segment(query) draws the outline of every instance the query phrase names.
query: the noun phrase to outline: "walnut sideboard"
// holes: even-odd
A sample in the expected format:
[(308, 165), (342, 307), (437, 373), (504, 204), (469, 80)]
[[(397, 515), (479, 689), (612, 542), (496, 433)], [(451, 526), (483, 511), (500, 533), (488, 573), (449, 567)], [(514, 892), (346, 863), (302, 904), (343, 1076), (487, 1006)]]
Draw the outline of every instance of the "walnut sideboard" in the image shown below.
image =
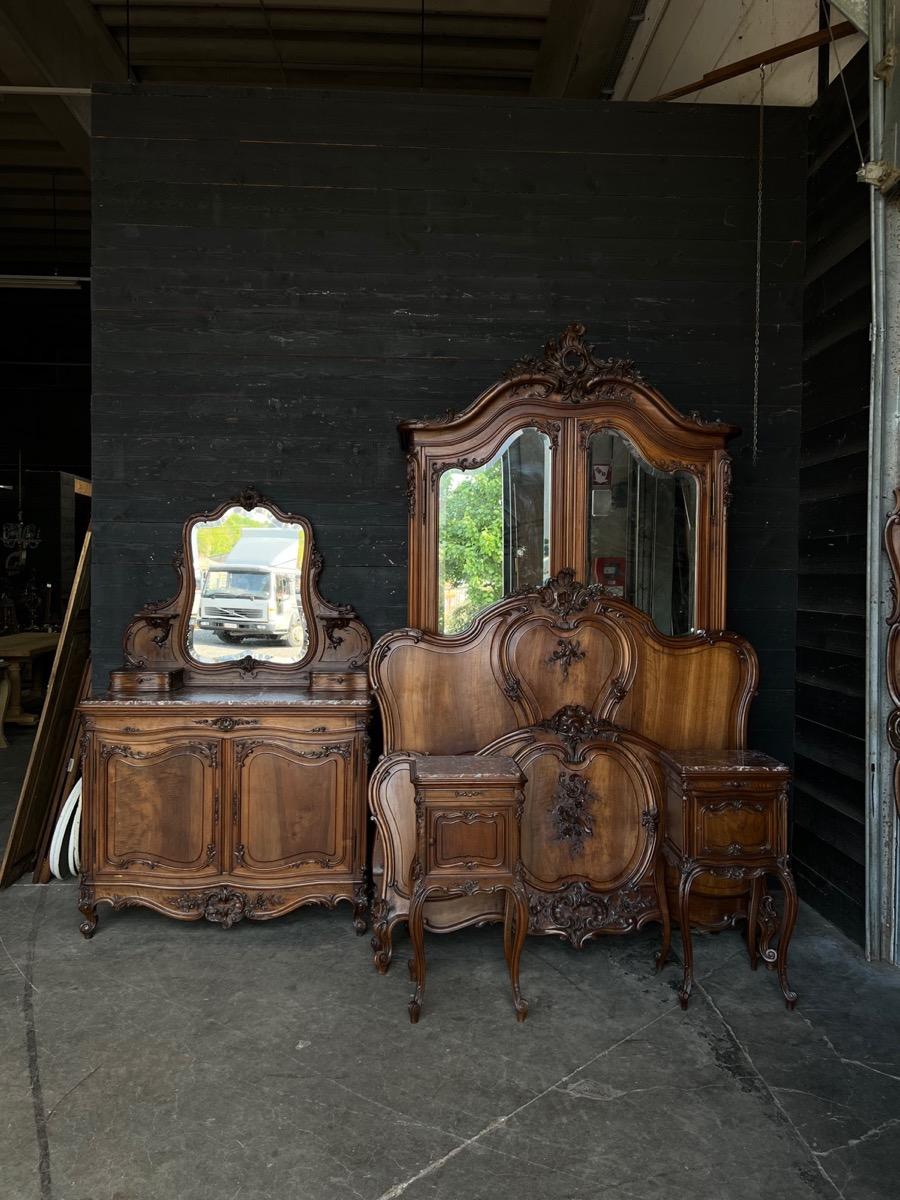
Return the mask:
[(369, 634), (350, 607), (329, 605), (318, 595), (317, 580), (322, 565), (307, 521), (284, 514), (249, 488), (235, 501), (185, 523), (183, 553), (175, 560), (182, 584), (172, 602), (145, 607), (125, 632), (125, 666), (111, 675), (109, 694), (82, 703), (84, 782), (82, 833), (81, 932), (89, 938), (97, 925), (97, 905), (146, 906), (179, 920), (205, 919), (229, 928), (243, 919), (268, 920), (303, 905), (351, 903), (356, 931), (363, 933), (367, 926), (366, 782), (371, 706), (365, 669), (370, 647)]

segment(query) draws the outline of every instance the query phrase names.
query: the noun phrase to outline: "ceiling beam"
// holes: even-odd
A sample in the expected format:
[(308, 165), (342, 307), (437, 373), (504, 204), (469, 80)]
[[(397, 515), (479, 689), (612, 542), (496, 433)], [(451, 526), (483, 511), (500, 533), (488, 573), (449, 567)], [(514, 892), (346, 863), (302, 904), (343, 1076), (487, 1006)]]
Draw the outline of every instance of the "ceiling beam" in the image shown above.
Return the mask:
[(796, 55), (854, 34), (856, 30), (851, 22), (845, 21), (760, 52), (707, 73), (700, 79), (653, 97), (654, 102), (668, 101), (692, 94), (721, 82), (735, 78), (766, 65), (774, 64)]
[[(42, 0), (38, 5), (32, 0), (3, 0), (0, 10), (0, 71), (7, 83), (23, 86), (91, 87), (94, 82), (120, 82), (127, 80), (127, 70), (123, 54), (88, 0)], [(85, 96), (33, 97), (32, 104), (35, 113), (60, 142), (70, 158), (87, 171), (89, 164), (90, 101)]]
[(544, 35), (533, 74), (530, 92), (532, 96), (550, 97), (591, 98), (599, 95), (618, 44), (627, 24), (632, 6), (629, 0), (552, 0)]

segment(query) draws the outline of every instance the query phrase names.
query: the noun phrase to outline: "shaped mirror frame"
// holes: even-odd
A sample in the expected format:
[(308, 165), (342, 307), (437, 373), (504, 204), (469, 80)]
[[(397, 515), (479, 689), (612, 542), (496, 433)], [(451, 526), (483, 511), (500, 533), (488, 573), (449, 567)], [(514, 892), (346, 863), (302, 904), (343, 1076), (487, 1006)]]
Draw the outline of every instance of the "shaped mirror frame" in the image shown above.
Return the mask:
[[(324, 561), (315, 544), (313, 529), (307, 519), (283, 511), (250, 487), (211, 511), (194, 515), (184, 524), (181, 549), (173, 561), (179, 582), (177, 593), (170, 600), (145, 605), (127, 628), (123, 639), (124, 667), (110, 674), (112, 691), (156, 691), (215, 686), (256, 688), (267, 686), (364, 690), (367, 686), (367, 665), (371, 647), (371, 635), (350, 605), (328, 603), (319, 593), (318, 582)], [(222, 519), (234, 508), (251, 517), (262, 509), (270, 514), (273, 528), (296, 527), (303, 546), (296, 591), (296, 608), (304, 616), (305, 636), (301, 657), (292, 656), (293, 661), (279, 661), (252, 653), (256, 640), (244, 642), (242, 657), (210, 662), (195, 657), (190, 650), (191, 632), (198, 608), (197, 582), (193, 569), (193, 549), (197, 542), (196, 528), (221, 527)]]
[(296, 664), (302, 662), (309, 650), (308, 615), (305, 609), (302, 582), (307, 563), (307, 530), (299, 520), (281, 521), (269, 506), (261, 505), (249, 511), (235, 503), (216, 519), (197, 520), (191, 526), (191, 559), (194, 589), (186, 636), (189, 656), (204, 664), (243, 659), (248, 650), (259, 662)]

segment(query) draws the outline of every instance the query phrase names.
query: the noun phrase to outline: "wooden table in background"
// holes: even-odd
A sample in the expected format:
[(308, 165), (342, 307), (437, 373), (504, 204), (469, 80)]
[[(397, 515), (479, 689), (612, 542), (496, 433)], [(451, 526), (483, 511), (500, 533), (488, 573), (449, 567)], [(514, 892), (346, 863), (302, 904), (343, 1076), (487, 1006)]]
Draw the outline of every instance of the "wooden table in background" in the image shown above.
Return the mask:
[[(3, 690), (0, 684), (0, 731), (3, 724), (32, 725), (37, 724), (37, 715), (23, 712), (21, 678), (23, 664), (31, 664), (33, 672), (33, 691), (39, 691), (37, 671), (41, 658), (53, 654), (59, 641), (59, 633), (45, 633), (37, 632), (12, 634), (0, 637), (0, 659), (5, 661), (8, 674), (8, 687), (5, 712)], [(0, 732), (0, 748), (4, 748), (4, 740)]]

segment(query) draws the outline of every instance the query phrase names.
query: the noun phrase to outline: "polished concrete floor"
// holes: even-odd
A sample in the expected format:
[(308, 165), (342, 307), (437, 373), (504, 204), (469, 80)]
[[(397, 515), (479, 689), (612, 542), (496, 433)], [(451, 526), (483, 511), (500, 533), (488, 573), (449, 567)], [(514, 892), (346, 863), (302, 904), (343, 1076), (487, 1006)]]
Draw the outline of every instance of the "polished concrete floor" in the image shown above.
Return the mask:
[[(93, 942), (80, 938), (73, 883), (35, 886), (22, 882), (0, 895), (0, 1197), (9, 1200), (609, 1200), (807, 1200), (814, 1197), (870, 1200), (900, 1196), (900, 971), (866, 964), (857, 949), (808, 909), (801, 911), (791, 975), (801, 998), (793, 1015), (785, 1010), (773, 974), (749, 971), (737, 933), (698, 939), (700, 984), (686, 1014), (675, 999), (676, 965), (657, 977), (651, 969), (656, 933), (605, 941), (580, 954), (555, 941), (531, 939), (522, 960), (523, 989), (532, 1004), (528, 1021), (517, 1026), (507, 994), (499, 930), (483, 929), (429, 940), (430, 976), (421, 1023), (409, 1026), (405, 941), (387, 978), (373, 972), (366, 941), (353, 936), (348, 911), (305, 910), (281, 921), (223, 929), (205, 924), (177, 924), (148, 912), (103, 910)], [(11, 751), (0, 753), (0, 808), (10, 811), (28, 743), (16, 733)]]

